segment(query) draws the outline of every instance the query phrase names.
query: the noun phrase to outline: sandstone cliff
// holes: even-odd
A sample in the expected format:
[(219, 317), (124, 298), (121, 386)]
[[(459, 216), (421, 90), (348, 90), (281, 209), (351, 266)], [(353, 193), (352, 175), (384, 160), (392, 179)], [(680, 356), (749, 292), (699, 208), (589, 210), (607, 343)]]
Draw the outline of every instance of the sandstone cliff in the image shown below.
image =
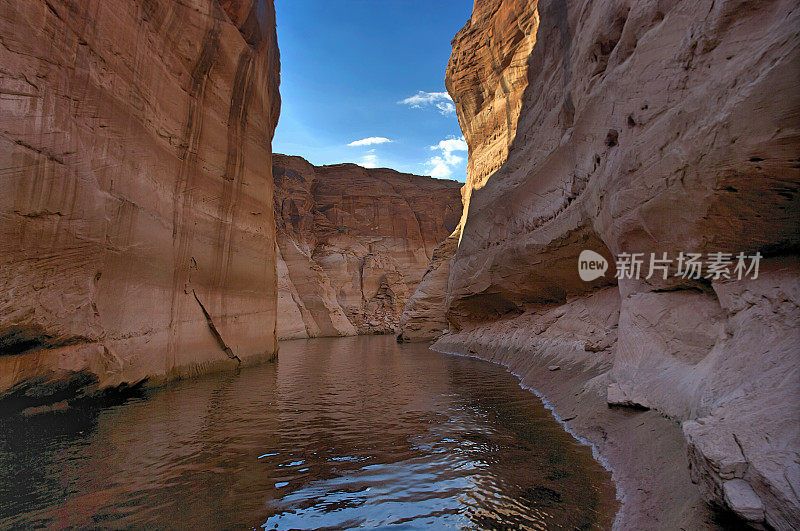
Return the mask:
[(279, 301), (278, 336), (282, 339), (374, 333), (394, 333), (401, 312), (423, 276), (437, 244), (453, 230), (461, 214), (460, 183), (401, 173), (386, 169), (368, 169), (352, 164), (316, 167), (299, 157), (275, 155), (273, 168), (279, 256)]
[[(524, 371), (556, 362), (597, 371), (583, 392), (600, 393), (611, 403), (650, 408), (680, 423), (687, 450), (676, 467), (690, 467), (692, 479), (708, 501), (754, 523), (785, 529), (800, 526), (800, 440), (798, 364), (800, 357), (800, 266), (796, 255), (800, 239), (800, 96), (795, 87), (800, 76), (800, 13), (794, 1), (575, 1), (476, 0), (473, 18), (456, 37), (446, 79), (470, 150), (469, 177), (464, 196), (469, 199), (459, 246), (449, 266), (446, 310), (452, 333), (439, 342), (440, 348), (495, 357)], [(674, 265), (668, 278), (614, 280), (613, 258), (621, 253), (719, 253), (764, 254), (758, 279), (687, 279), (676, 277)], [(583, 249), (595, 250), (613, 262), (606, 276), (588, 284), (577, 276), (577, 257)], [(653, 507), (656, 516), (666, 520), (668, 507)]]
[(271, 357), (276, 353), (276, 255), (272, 205), (271, 140), (279, 113), (279, 62), (272, 0), (142, 0), (125, 2), (41, 0), (1, 0), (0, 5), (0, 149), (0, 315), (0, 395), (23, 406), (90, 393), (109, 386), (169, 378)]
[(400, 332), (397, 338), (398, 342), (429, 341), (448, 331), (449, 326), (446, 317), (446, 306), (447, 288), (450, 269), (450, 262), (457, 248), (461, 232), (459, 225), (449, 237), (434, 249), (428, 267), (417, 288), (407, 302), (399, 320), (399, 328)]
[(516, 136), (517, 125), (527, 80), (528, 59), (534, 46), (539, 17), (534, 3), (518, 1), (475, 0), (472, 18), (453, 40), (453, 49), (447, 69), (446, 86), (455, 104), (460, 125), (469, 147), (469, 154), (466, 185), (462, 189), (464, 207), (461, 221), (466, 219), (472, 191), (481, 188), (506, 159), (511, 143)]

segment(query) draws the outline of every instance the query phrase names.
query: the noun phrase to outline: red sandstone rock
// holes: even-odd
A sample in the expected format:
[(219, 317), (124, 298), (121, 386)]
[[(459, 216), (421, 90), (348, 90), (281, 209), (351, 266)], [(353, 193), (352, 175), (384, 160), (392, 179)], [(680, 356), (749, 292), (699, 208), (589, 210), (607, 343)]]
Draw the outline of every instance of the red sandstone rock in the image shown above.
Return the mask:
[(469, 156), (466, 182), (462, 189), (463, 206), (461, 222), (453, 235), (443, 242), (430, 264), (421, 286), (412, 296), (400, 320), (400, 341), (432, 340), (448, 328), (445, 316), (450, 261), (457, 247), (469, 207), (473, 190), (482, 188), (491, 174), (506, 160), (509, 148), (516, 135), (517, 123), (527, 82), (527, 62), (534, 44), (539, 20), (535, 5), (528, 2), (476, 0), (472, 17), (453, 39), (453, 49), (447, 69), (446, 85), (455, 103), (460, 125), (469, 146)]
[(446, 300), (450, 261), (457, 248), (461, 230), (457, 228), (450, 236), (434, 249), (428, 268), (418, 286), (407, 302), (399, 320), (399, 330), (398, 341), (404, 342), (417, 341), (429, 341), (436, 338), (448, 330), (448, 323), (445, 316), (446, 310), (445, 304)]
[(527, 63), (536, 39), (538, 16), (534, 2), (507, 0), (475, 0), (472, 18), (453, 38), (453, 50), (447, 67), (446, 86), (455, 103), (460, 125), (469, 146), (468, 175), (462, 194), (464, 198), (463, 222), (466, 217), (472, 191), (480, 189), (507, 158), (509, 149), (516, 135), (523, 94), (527, 86)]
[(275, 209), (278, 227), (278, 244), (284, 264), (280, 264), (279, 305), (278, 335), (282, 339), (364, 333), (394, 333), (404, 306), (422, 277), (436, 245), (452, 231), (461, 214), (458, 182), (406, 174), (386, 169), (368, 169), (352, 164), (316, 167), (299, 157), (276, 155), (274, 159)]
[[(593, 299), (606, 284), (619, 291), (617, 342), (609, 347), (611, 366), (602, 394), (610, 387), (612, 401), (648, 406), (683, 423), (694, 478), (708, 500), (756, 521), (763, 517), (768, 524), (780, 529), (800, 527), (800, 425), (797, 418), (797, 378), (800, 267), (795, 256), (800, 240), (800, 127), (800, 95), (796, 88), (800, 72), (800, 15), (795, 2), (687, 1), (558, 1), (477, 0), (472, 19), (456, 38), (446, 78), (470, 152), (461, 242), (451, 262), (446, 306), (453, 333), (443, 343), (500, 331), (509, 337), (485, 339), (484, 343), (520, 343), (527, 330), (515, 327), (522, 317), (497, 328), (484, 324), (508, 315), (540, 315), (541, 308)], [(578, 278), (577, 257), (586, 248), (611, 258), (621, 252), (742, 252), (768, 255), (758, 281), (627, 280), (615, 287), (614, 269), (592, 284)], [(520, 353), (573, 347), (587, 331), (548, 329), (557, 342), (535, 338)]]
[(230, 0), (90, 2), (1, 0), (0, 9), (0, 169), (0, 395), (18, 397), (25, 406), (37, 393), (69, 395), (144, 379), (160, 380), (222, 367), (269, 358), (275, 354), (276, 286), (270, 143), (279, 114), (279, 62), (272, 0)]

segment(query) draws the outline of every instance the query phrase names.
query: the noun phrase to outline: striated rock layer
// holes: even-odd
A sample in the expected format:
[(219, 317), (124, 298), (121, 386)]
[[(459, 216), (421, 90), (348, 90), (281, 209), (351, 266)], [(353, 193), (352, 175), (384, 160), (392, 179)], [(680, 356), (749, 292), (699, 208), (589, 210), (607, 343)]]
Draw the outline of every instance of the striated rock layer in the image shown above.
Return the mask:
[(460, 183), (401, 173), (387, 169), (368, 169), (352, 164), (316, 167), (299, 157), (274, 155), (275, 203), (279, 253), (279, 304), (278, 335), (280, 339), (377, 333), (395, 333), (402, 310), (424, 274), (437, 243), (452, 232), (461, 214)]
[[(614, 404), (647, 407), (679, 423), (687, 452), (673, 466), (690, 468), (692, 480), (706, 500), (755, 524), (785, 529), (800, 527), (800, 373), (800, 302), (798, 250), (800, 243), (800, 94), (795, 88), (800, 75), (800, 11), (793, 1), (557, 1), (477, 0), (472, 19), (456, 37), (446, 77), (470, 151), (468, 202), (460, 243), (451, 262), (445, 307), (452, 334), (441, 340), (447, 350), (504, 342), (515, 347), (516, 364), (547, 363), (543, 351), (578, 348), (580, 365), (604, 363), (602, 376), (590, 389)], [(620, 253), (654, 253), (761, 253), (764, 257), (758, 279), (685, 279), (670, 275), (616, 281), (612, 258)], [(551, 306), (566, 312), (577, 303), (587, 307), (610, 288), (618, 293), (605, 322), (558, 330), (554, 339), (543, 343), (550, 319), (530, 330), (527, 321)], [(582, 282), (577, 271), (578, 254), (588, 248), (609, 258), (611, 269), (594, 282)], [(522, 72), (519, 53), (529, 48), (530, 31), (536, 31)], [(507, 139), (508, 148), (486, 148), (497, 139)], [(500, 319), (507, 323), (499, 328), (487, 324)], [(480, 68), (492, 75), (472, 76)]]
[(535, 3), (516, 1), (475, 0), (472, 18), (457, 34), (452, 42), (453, 48), (447, 69), (446, 86), (455, 103), (460, 125), (469, 148), (466, 183), (462, 188), (462, 217), (455, 231), (440, 247), (433, 257), (420, 288), (411, 297), (400, 319), (399, 341), (425, 341), (433, 339), (446, 330), (445, 305), (450, 267), (449, 263), (457, 247), (469, 208), (472, 192), (483, 187), (490, 176), (506, 160), (512, 141), (516, 138), (517, 123), (527, 82), (527, 63), (533, 47), (538, 26), (538, 14)]
[(466, 218), (472, 191), (483, 187), (490, 175), (495, 172), (506, 159), (512, 142), (515, 138), (523, 94), (527, 85), (527, 63), (535, 42), (538, 20), (535, 2), (476, 0), (471, 19), (453, 40), (453, 50), (447, 67), (446, 86), (455, 103), (460, 125), (469, 147), (469, 154), (466, 183), (462, 191), (464, 206), (462, 223)]
[(279, 113), (279, 62), (272, 0), (142, 0), (125, 2), (42, 0), (21, 2), (1, 0), (0, 9), (0, 167), (3, 174), (0, 191), (0, 396), (23, 406), (86, 394), (111, 386), (163, 379), (269, 358), (276, 354), (276, 265), (271, 172), (271, 140)]

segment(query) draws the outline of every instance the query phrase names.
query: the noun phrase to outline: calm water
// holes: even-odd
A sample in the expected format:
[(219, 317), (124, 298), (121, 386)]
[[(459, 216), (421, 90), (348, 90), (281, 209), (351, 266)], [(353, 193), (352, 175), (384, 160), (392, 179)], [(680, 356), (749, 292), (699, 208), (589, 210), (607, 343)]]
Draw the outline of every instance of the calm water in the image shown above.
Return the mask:
[(615, 506), (609, 474), (556, 423), (534, 395), (520, 388), (517, 379), (498, 366), (472, 359), (438, 354), (419, 344), (397, 345), (391, 337), (377, 336), (284, 342), (278, 363), (182, 382), (98, 411), (50, 414), (0, 423), (0, 527), (76, 526), (184, 528), (263, 527), (268, 529), (373, 527), (393, 524), (392, 529), (443, 528), (609, 528)]

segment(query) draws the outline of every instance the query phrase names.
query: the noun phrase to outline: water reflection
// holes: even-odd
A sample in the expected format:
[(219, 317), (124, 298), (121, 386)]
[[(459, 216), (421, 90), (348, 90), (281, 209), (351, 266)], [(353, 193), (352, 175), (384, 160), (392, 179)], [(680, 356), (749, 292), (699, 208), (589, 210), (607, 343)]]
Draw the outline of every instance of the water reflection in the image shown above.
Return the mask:
[(533, 395), (519, 388), (517, 379), (492, 364), (430, 352), (425, 345), (398, 345), (389, 337), (356, 337), (283, 343), (279, 363), (183, 382), (93, 414), (60, 413), (3, 423), (0, 438), (0, 526), (227, 527), (262, 526), (268, 529), (369, 527), (393, 524), (408, 529), (430, 526), (464, 528), (601, 528), (609, 526), (613, 505), (609, 476), (549, 415)]

